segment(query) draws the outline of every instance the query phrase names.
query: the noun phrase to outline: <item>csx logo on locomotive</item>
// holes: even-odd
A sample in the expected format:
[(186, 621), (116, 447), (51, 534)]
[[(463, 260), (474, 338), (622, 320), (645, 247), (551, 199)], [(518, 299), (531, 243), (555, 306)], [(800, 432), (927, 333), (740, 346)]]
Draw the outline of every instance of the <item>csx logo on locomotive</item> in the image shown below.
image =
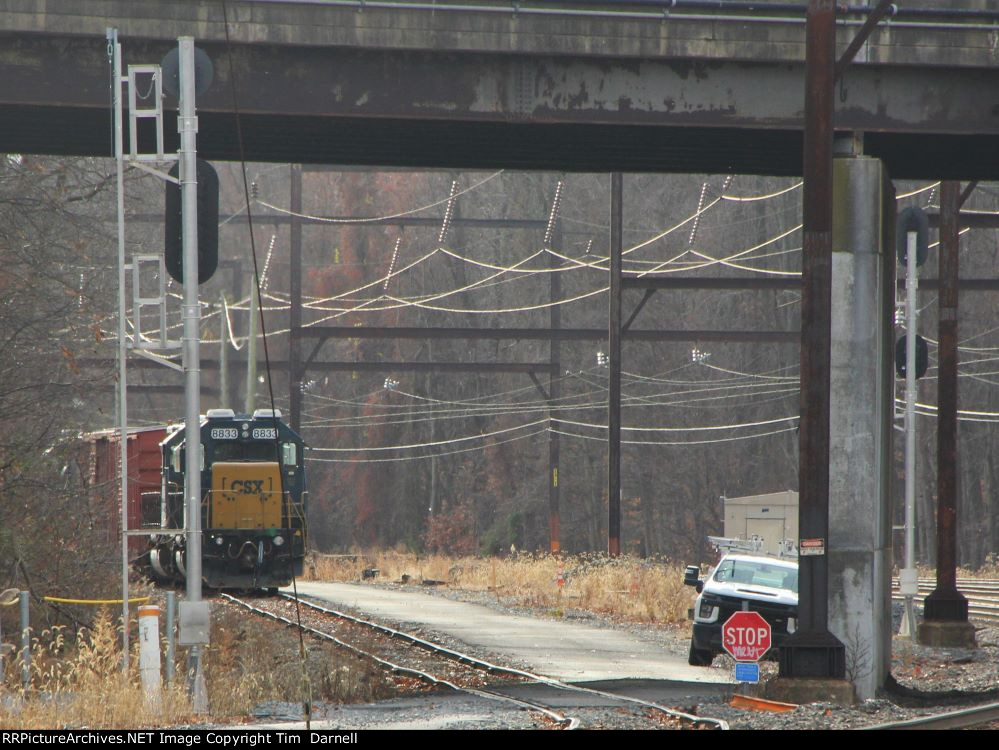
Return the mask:
[(234, 480), (229, 487), (230, 491), (241, 494), (263, 494), (265, 491), (263, 486), (265, 480)]

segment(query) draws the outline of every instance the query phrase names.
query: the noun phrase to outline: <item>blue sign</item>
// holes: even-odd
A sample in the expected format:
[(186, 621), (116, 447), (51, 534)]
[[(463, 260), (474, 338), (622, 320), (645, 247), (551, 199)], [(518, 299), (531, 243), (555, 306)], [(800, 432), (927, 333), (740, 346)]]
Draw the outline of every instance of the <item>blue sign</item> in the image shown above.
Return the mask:
[(760, 679), (759, 663), (755, 662), (737, 662), (735, 670), (735, 678), (737, 682), (754, 683), (759, 683)]

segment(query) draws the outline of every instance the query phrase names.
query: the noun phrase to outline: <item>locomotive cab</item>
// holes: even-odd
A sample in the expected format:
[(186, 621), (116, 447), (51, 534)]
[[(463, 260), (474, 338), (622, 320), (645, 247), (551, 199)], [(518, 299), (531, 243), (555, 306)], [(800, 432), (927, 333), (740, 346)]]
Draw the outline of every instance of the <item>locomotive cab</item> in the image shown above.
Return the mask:
[[(251, 416), (237, 415), (231, 410), (211, 409), (201, 423), (201, 473), (202, 577), (206, 586), (219, 589), (276, 589), (302, 573), (306, 538), (305, 505), (304, 441), (282, 421), (280, 411), (258, 410)], [(163, 477), (161, 497), (161, 529), (185, 529), (184, 474), (187, 459), (183, 427), (163, 440)], [(155, 579), (183, 580), (186, 573), (186, 541), (182, 534), (162, 534), (151, 543), (150, 562)]]

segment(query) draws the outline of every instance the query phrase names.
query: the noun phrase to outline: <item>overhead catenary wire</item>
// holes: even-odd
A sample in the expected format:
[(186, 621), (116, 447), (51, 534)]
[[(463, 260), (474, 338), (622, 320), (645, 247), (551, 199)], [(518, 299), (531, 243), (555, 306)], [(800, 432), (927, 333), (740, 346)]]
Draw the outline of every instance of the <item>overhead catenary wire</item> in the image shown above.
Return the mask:
[[(750, 373), (723, 368), (706, 362), (693, 363), (687, 362), (655, 375), (644, 375), (623, 370), (622, 375), (625, 383), (631, 382), (661, 385), (702, 386), (706, 384), (705, 378), (689, 379), (670, 378), (665, 376), (696, 368), (721, 372), (732, 377), (707, 380), (713, 386), (755, 379), (776, 380), (786, 383), (798, 382), (798, 375), (773, 375), (780, 372), (797, 368), (797, 363), (758, 373)], [(510, 403), (509, 399), (525, 393), (536, 393), (536, 386), (528, 385), (522, 387), (461, 400), (436, 398), (394, 389), (393, 393), (411, 399), (440, 405), (473, 406), (487, 402), (492, 404), (501, 403)], [(369, 400), (374, 396), (384, 392), (383, 387), (357, 397), (364, 400), (347, 400), (321, 394), (309, 394), (311, 397), (337, 404), (394, 410), (412, 409), (412, 404), (373, 403)], [(532, 401), (517, 401), (518, 404), (550, 405), (599, 392), (606, 392), (606, 386), (598, 386), (595, 390), (581, 394), (567, 394), (554, 401), (547, 398), (539, 398)], [(598, 365), (588, 370), (568, 371), (556, 379), (563, 384), (577, 380), (584, 376), (602, 373), (604, 369)]]
[[(512, 274), (521, 274), (528, 275), (534, 273), (549, 273), (552, 271), (548, 269), (533, 269), (523, 268), (521, 269), (515, 269), (508, 272)], [(399, 307), (404, 307), (407, 305), (401, 305), (396, 308), (387, 307), (385, 308), (379, 308), (378, 303), (379, 298), (375, 298), (375, 300), (370, 300), (362, 301), (361, 304), (371, 307), (371, 311), (376, 312), (380, 309), (399, 309)], [(741, 266), (733, 261), (723, 261), (725, 260), (715, 258), (714, 261), (719, 265), (724, 266), (728, 265), (732, 267), (738, 268)], [(899, 199), (915, 195), (931, 189), (930, 187), (927, 187), (899, 196)], [(750, 202), (756, 200), (762, 200), (767, 196), (759, 197), (750, 196), (745, 198), (733, 199), (745, 202)], [(595, 263), (584, 263), (579, 267), (585, 267), (597, 270), (603, 270)], [(778, 193), (773, 194), (778, 195), (789, 192), (800, 186), (800, 182), (799, 184), (784, 189)], [(458, 254), (453, 254), (445, 248), (442, 248), (445, 255), (449, 255), (451, 257), (456, 257), (460, 258), (462, 257)], [(658, 263), (655, 261), (642, 261), (634, 260), (633, 262), (637, 264), (640, 263)], [(711, 256), (700, 256), (703, 260), (708, 261), (712, 260)], [(800, 247), (793, 250), (779, 252), (783, 253), (795, 252), (800, 251)], [(467, 258), (462, 258), (467, 262), (474, 262), (473, 259)], [(381, 302), (391, 302), (391, 300), (381, 299)], [(271, 333), (283, 333), (287, 331), (276, 331)], [(699, 251), (694, 251), (691, 255), (697, 255)], [(439, 205), (443, 202), (446, 202), (447, 199), (436, 204)], [(399, 241), (397, 239), (396, 244), (397, 250)], [(388, 284), (387, 278), (385, 284), (386, 288)], [(228, 310), (223, 311), (228, 315)], [(677, 260), (677, 264), (681, 262), (681, 260)], [(785, 271), (783, 273), (795, 273)], [(727, 198), (722, 195), (723, 200)], [(276, 307), (272, 309), (281, 309)], [(403, 294), (398, 296), (403, 297)], [(697, 267), (704, 267), (703, 265)], [(714, 263), (710, 264), (714, 266)], [(391, 267), (389, 271), (392, 271)], [(486, 286), (484, 283), (482, 286)], [(796, 381), (796, 378), (792, 379)]]
[(312, 451), (323, 453), (347, 453), (401, 450), (434, 447), (489, 438), (498, 435), (547, 424), (547, 420), (542, 419), (531, 423), (480, 434), (445, 440), (403, 445), (368, 447), (332, 448), (312, 447)]
[[(605, 384), (597, 383), (593, 391), (565, 394), (556, 404), (546, 399), (524, 400), (523, 393), (534, 390), (531, 386), (465, 400), (439, 399), (394, 389), (392, 394), (418, 403), (390, 404), (370, 400), (380, 391), (373, 391), (361, 397), (361, 401), (350, 401), (320, 394), (307, 394), (308, 401), (328, 402), (331, 409), (348, 406), (378, 409), (379, 414), (362, 416), (320, 417), (309, 406), (304, 429), (362, 428), (374, 425), (403, 424), (436, 419), (478, 419), (489, 417), (540, 414), (546, 413), (557, 421), (574, 412), (605, 409), (607, 404)], [(757, 373), (740, 373), (711, 366), (708, 371), (720, 373), (723, 377), (710, 380), (669, 378), (624, 372), (625, 381), (643, 387), (668, 385), (672, 390), (643, 395), (625, 393), (622, 407), (641, 406), (679, 407), (741, 398), (756, 406), (773, 401), (786, 401), (788, 396), (796, 391), (797, 376), (784, 376), (779, 379), (768, 370), (761, 379)], [(664, 374), (673, 374), (695, 366), (686, 363)], [(568, 373), (559, 380), (579, 380), (581, 373)], [(782, 382), (794, 387), (773, 389), (773, 384)], [(768, 393), (777, 398), (763, 398)]]
[(488, 450), (492, 448), (549, 433), (547, 427), (527, 434), (493, 442), (487, 445), (453, 450), (436, 452), (424, 455), (382, 458), (342, 459), (313, 457), (309, 456), (306, 460), (322, 463), (385, 463), (431, 459), (447, 456), (479, 451)]
[(932, 192), (936, 190), (939, 186), (941, 182), (937, 181), (930, 184), (930, 185), (910, 191), (906, 193), (896, 195), (896, 201), (898, 201), (930, 191), (932, 196)]
[[(499, 271), (516, 272), (527, 274), (545, 274), (566, 272), (577, 268), (592, 268), (603, 271), (607, 269), (599, 262), (586, 262), (549, 250), (554, 255), (570, 265), (561, 267), (522, 268), (526, 262), (541, 255), (545, 250), (540, 250), (511, 266), (503, 266), (473, 260), (452, 251), (446, 251), (449, 256)], [(356, 295), (368, 288), (385, 285), (389, 278), (401, 274), (426, 261), (442, 248), (438, 247), (420, 257), (405, 267), (392, 272), (391, 276), (384, 276), (353, 289), (308, 304), (312, 307)], [(686, 218), (654, 236), (623, 251), (623, 255), (628, 255), (668, 235), (695, 220), (719, 202), (722, 198), (717, 198), (707, 205), (702, 207)], [(684, 270), (704, 268), (724, 260), (730, 261), (787, 236), (788, 231), (756, 247), (748, 249), (715, 261), (710, 260), (695, 262)], [(643, 261), (641, 263), (655, 263), (655, 268), (642, 272), (647, 274), (661, 271), (675, 259), (655, 262)], [(782, 194), (793, 187), (767, 196), (740, 198), (740, 200), (751, 200), (762, 199)], [(451, 290), (447, 294), (456, 294), (468, 291), (468, 286), (459, 289)], [(489, 279), (473, 282), (476, 287)], [(766, 271), (762, 269), (749, 269), (757, 273)], [(450, 202), (450, 197), (437, 204)], [(335, 312), (348, 312), (348, 309), (340, 309)], [(385, 307), (379, 307), (375, 310), (392, 309)]]
[(224, 296), (222, 299), (222, 313), (225, 317), (229, 342), (231, 347), (236, 351), (240, 351), (246, 343), (244, 338), (244, 345), (238, 345), (236, 336), (233, 329), (228, 300)]
[[(461, 288), (419, 298), (389, 298), (377, 297), (354, 306), (332, 309), (336, 315), (309, 322), (305, 325), (315, 325), (351, 312), (378, 312), (410, 306), (438, 311), (475, 314), (523, 312), (540, 309), (558, 304), (570, 304), (602, 292), (598, 290), (562, 301), (549, 302), (543, 306), (494, 308), (489, 310), (472, 310), (448, 306), (427, 304), (451, 294), (458, 294), (487, 285), (495, 279), (487, 278)], [(715, 257), (699, 251), (691, 252), (703, 261), (689, 263), (681, 270), (691, 270), (716, 265), (728, 266), (753, 273), (764, 273), (789, 276), (796, 276), (799, 272), (774, 269), (762, 269), (733, 262), (734, 258), (753, 252), (761, 246), (757, 246), (723, 257)], [(560, 267), (520, 268), (526, 261), (521, 261), (513, 266), (504, 267), (473, 260), (445, 248), (440, 248), (449, 256), (507, 272), (528, 274), (562, 272), (572, 270), (574, 266), (606, 270), (599, 262), (584, 262), (557, 253), (569, 265)], [(356, 289), (319, 300), (306, 302), (307, 308), (318, 308), (325, 301), (346, 297), (378, 284), (387, 285), (389, 278), (405, 271), (434, 255), (433, 250), (405, 268)], [(719, 199), (745, 202), (769, 199), (786, 193), (799, 187), (800, 183), (768, 194), (753, 196), (731, 196), (724, 193)], [(682, 269), (665, 269), (664, 265), (679, 262), (682, 255), (664, 261), (636, 261), (640, 263), (654, 263), (654, 267), (641, 272), (641, 276), (663, 272), (675, 272)], [(668, 233), (703, 214), (711, 206), (701, 206), (694, 214), (657, 236)], [(906, 197), (929, 190), (931, 186), (906, 193), (898, 198)], [(428, 206), (434, 206), (452, 202), (452, 195)], [(287, 309), (287, 303), (282, 300), (282, 306), (268, 307), (268, 311)], [(634, 246), (625, 252), (630, 252), (645, 245), (648, 241)], [(784, 232), (766, 243), (781, 239), (788, 235)], [(233, 303), (233, 309), (241, 309), (241, 303)], [(275, 334), (286, 334), (288, 330), (275, 330)], [(781, 253), (801, 251), (795, 248)], [(400, 215), (421, 210), (425, 206)], [(544, 251), (538, 251), (534, 257), (538, 256)], [(468, 190), (455, 193), (460, 195)]]
[[(640, 427), (622, 426), (621, 431), (671, 433), (676, 432), (683, 433), (745, 429), (796, 421), (800, 418), (799, 414), (768, 420), (763, 420), (752, 422), (721, 425), (710, 425), (690, 427)], [(608, 428), (606, 424), (601, 424), (582, 422), (559, 417), (557, 421), (564, 425), (604, 430)]]
[[(723, 438), (719, 438), (695, 440), (675, 441), (631, 440), (621, 439), (622, 445), (665, 446), (679, 447), (684, 446), (697, 446), (724, 443), (763, 438), (795, 431), (797, 427), (790, 427), (782, 429), (749, 435), (732, 436)], [(605, 437), (588, 436), (553, 428), (551, 432), (565, 437), (606, 442)]]
[[(991, 412), (963, 409), (958, 409), (958, 421), (975, 422), (999, 422), (999, 412)], [(937, 405), (928, 403), (916, 402), (916, 413), (922, 416), (937, 417)], [(898, 409), (904, 408), (904, 399), (896, 397), (895, 404)]]
[[(592, 262), (586, 262), (549, 250), (569, 265), (560, 267), (521, 268), (527, 261), (539, 256), (544, 251), (539, 251), (512, 266), (504, 266), (475, 260), (441, 247), (423, 256), (413, 263), (393, 274), (401, 273), (428, 259), (439, 249), (451, 257), (497, 271), (528, 274), (545, 274), (566, 272), (578, 267), (606, 271), (605, 258)], [(789, 276), (800, 276), (800, 272), (775, 269), (763, 269), (731, 262), (784, 238), (800, 229), (800, 224), (791, 229), (750, 248), (721, 257), (712, 256), (700, 251), (695, 252), (703, 260), (690, 263), (681, 270), (696, 270), (716, 265), (726, 265), (754, 273), (767, 273)], [(723, 195), (707, 206), (700, 205), (694, 213), (660, 233), (623, 251), (623, 255), (627, 255), (667, 235), (697, 219), (721, 200), (746, 201), (764, 200), (782, 195), (801, 186), (800, 182), (792, 186), (766, 195), (741, 197)], [(682, 269), (665, 269), (668, 265), (677, 263), (685, 252), (664, 261), (636, 261), (653, 264), (654, 268), (641, 271), (641, 276), (664, 272), (676, 272)], [(376, 285), (386, 285), (388, 277), (383, 277), (361, 287), (323, 299), (309, 305), (313, 307), (322, 303), (351, 296)], [(451, 290), (444, 294), (459, 294), (482, 285), (491, 279), (487, 278), (462, 288)], [(414, 305), (419, 307), (430, 299), (397, 299), (398, 306)], [(369, 307), (374, 303), (368, 299), (364, 308), (370, 312), (396, 308), (388, 305)], [(458, 312), (479, 312), (438, 306), (430, 309)], [(342, 308), (334, 312), (345, 313), (356, 308)], [(487, 312), (510, 312), (509, 308)], [(443, 298), (439, 293), (430, 297), (437, 299)], [(450, 197), (436, 204), (450, 202)], [(922, 191), (915, 191), (904, 195), (912, 195)], [(795, 248), (787, 252), (801, 251)]]
[[(477, 408), (441, 408), (377, 414), (365, 416), (329, 417), (316, 414), (312, 410), (305, 412), (309, 419), (302, 428), (365, 428), (376, 425), (399, 424), (410, 424), (422, 421), (453, 419), (480, 419), (484, 417), (522, 416), (547, 412), (561, 418), (561, 414), (589, 411), (602, 411), (608, 406), (605, 399), (597, 402), (576, 402), (553, 406), (539, 404), (482, 406)], [(622, 408), (645, 408), (653, 406), (676, 408), (696, 404), (701, 407), (706, 402), (728, 401), (745, 397), (747, 406), (755, 406), (787, 399), (797, 389), (789, 388), (770, 391), (724, 395), (716, 395), (706, 398), (677, 399), (672, 401), (657, 401), (653, 399), (632, 396), (627, 398)], [(769, 395), (777, 396), (771, 399), (763, 398)]]
[(363, 224), (378, 221), (385, 221), (410, 216), (435, 207), (446, 204), (458, 197), (471, 192), (495, 178), (503, 174), (505, 170), (498, 170), (463, 190), (457, 191), (452, 190), (448, 197), (420, 207), (397, 213), (374, 217), (358, 218), (339, 218), (325, 217), (297, 212), (257, 199), (258, 204), (286, 215), (321, 223), (349, 225)]
[[(322, 418), (310, 414), (311, 420), (304, 427), (325, 428), (348, 428), (392, 424), (403, 424), (434, 419), (466, 419), (547, 413), (558, 419), (563, 419), (563, 413), (605, 409), (607, 405), (606, 397), (596, 401), (581, 401), (597, 392), (592, 392), (563, 397), (558, 404), (545, 401), (528, 402), (448, 405), (435, 400), (418, 409), (409, 404), (407, 410), (364, 416)], [(754, 405), (781, 400), (796, 392), (796, 387), (774, 389), (772, 383), (764, 382), (753, 385), (729, 385), (695, 388), (652, 396), (624, 394), (622, 408), (638, 407), (645, 408), (651, 406), (676, 407), (713, 401), (729, 400), (742, 397), (752, 399), (746, 403)], [(720, 393), (734, 388), (754, 388), (754, 392)], [(763, 399), (768, 395), (778, 395), (776, 399)], [(668, 400), (656, 400), (666, 396), (673, 397)], [(605, 394), (606, 388), (598, 393)], [(702, 429), (716, 429), (712, 426)], [(653, 430), (658, 428), (640, 428)]]
[[(412, 307), (437, 311), (480, 315), (485, 314), (503, 314), (541, 310), (557, 306), (571, 304), (608, 291), (609, 287), (605, 286), (570, 297), (548, 302), (511, 307), (489, 308), (460, 308), (428, 303), (479, 288), (496, 279), (503, 273), (512, 269), (505, 268), (485, 278), (456, 289), (417, 298), (405, 298), (385, 294), (367, 301), (362, 305), (349, 308), (338, 308), (335, 314), (323, 317), (306, 325), (317, 325), (354, 312), (379, 312), (407, 307)], [(710, 259), (684, 270), (721, 265), (781, 239), (800, 229), (799, 225), (776, 237), (752, 247), (722, 258), (709, 257)], [(800, 275), (799, 272), (774, 271), (759, 269), (746, 269), (758, 273), (770, 273), (780, 275)], [(669, 272), (662, 269), (667, 261), (655, 268), (641, 273), (639, 277), (658, 272)], [(518, 262), (518, 266), (538, 256), (542, 250)], [(549, 273), (557, 269), (543, 269), (536, 272)]]
[[(363, 417), (324, 417), (307, 412), (308, 419), (302, 425), (303, 429), (367, 429), (374, 426), (409, 425), (427, 421), (468, 420), (479, 420), (486, 417), (493, 418), (498, 417), (527, 416), (546, 413), (559, 420), (565, 419), (564, 414), (586, 411), (604, 411), (607, 406), (607, 400), (595, 403), (577, 403), (551, 407), (542, 405), (515, 407), (508, 406), (482, 407), (476, 410), (464, 409), (446, 409), (406, 413), (382, 414)], [(745, 402), (746, 406), (755, 406), (787, 400), (797, 389), (784, 389), (753, 394), (736, 394), (730, 397), (718, 396), (707, 398), (690, 399), (671, 402), (658, 402), (647, 399), (630, 398), (634, 403), (622, 403), (623, 410), (632, 407), (646, 409), (651, 406), (682, 407), (694, 404), (702, 408), (706, 402), (743, 397), (752, 399)], [(683, 429), (697, 430), (704, 429), (723, 429), (727, 427), (704, 426)], [(671, 429), (650, 427), (646, 428), (633, 428), (646, 430)], [(762, 397), (777, 394), (773, 399)], [(724, 408), (731, 408), (732, 404), (726, 404)]]

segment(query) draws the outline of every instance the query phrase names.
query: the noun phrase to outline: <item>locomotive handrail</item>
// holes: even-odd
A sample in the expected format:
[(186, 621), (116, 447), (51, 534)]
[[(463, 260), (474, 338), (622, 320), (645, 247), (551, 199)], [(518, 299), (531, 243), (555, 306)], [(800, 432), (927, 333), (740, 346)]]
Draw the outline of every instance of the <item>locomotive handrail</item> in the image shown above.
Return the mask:
[(289, 512), (289, 528), (306, 528), (306, 523), (304, 513), (305, 504), (308, 492), (303, 490), (301, 500), (296, 502), (289, 493), (288, 507), (289, 511), (293, 511), (300, 525), (297, 527), (291, 526), (292, 520)]
[(301, 492), (301, 498), (298, 502), (294, 502), (292, 498), (289, 498), (288, 503), (289, 511), (294, 511), (298, 521), (298, 526), (291, 525), (292, 519), (289, 515), (289, 528), (295, 528), (301, 530), (302, 534), (303, 550), (308, 547), (307, 540), (308, 531), (307, 522), (305, 516), (305, 506), (308, 495), (308, 491)]

